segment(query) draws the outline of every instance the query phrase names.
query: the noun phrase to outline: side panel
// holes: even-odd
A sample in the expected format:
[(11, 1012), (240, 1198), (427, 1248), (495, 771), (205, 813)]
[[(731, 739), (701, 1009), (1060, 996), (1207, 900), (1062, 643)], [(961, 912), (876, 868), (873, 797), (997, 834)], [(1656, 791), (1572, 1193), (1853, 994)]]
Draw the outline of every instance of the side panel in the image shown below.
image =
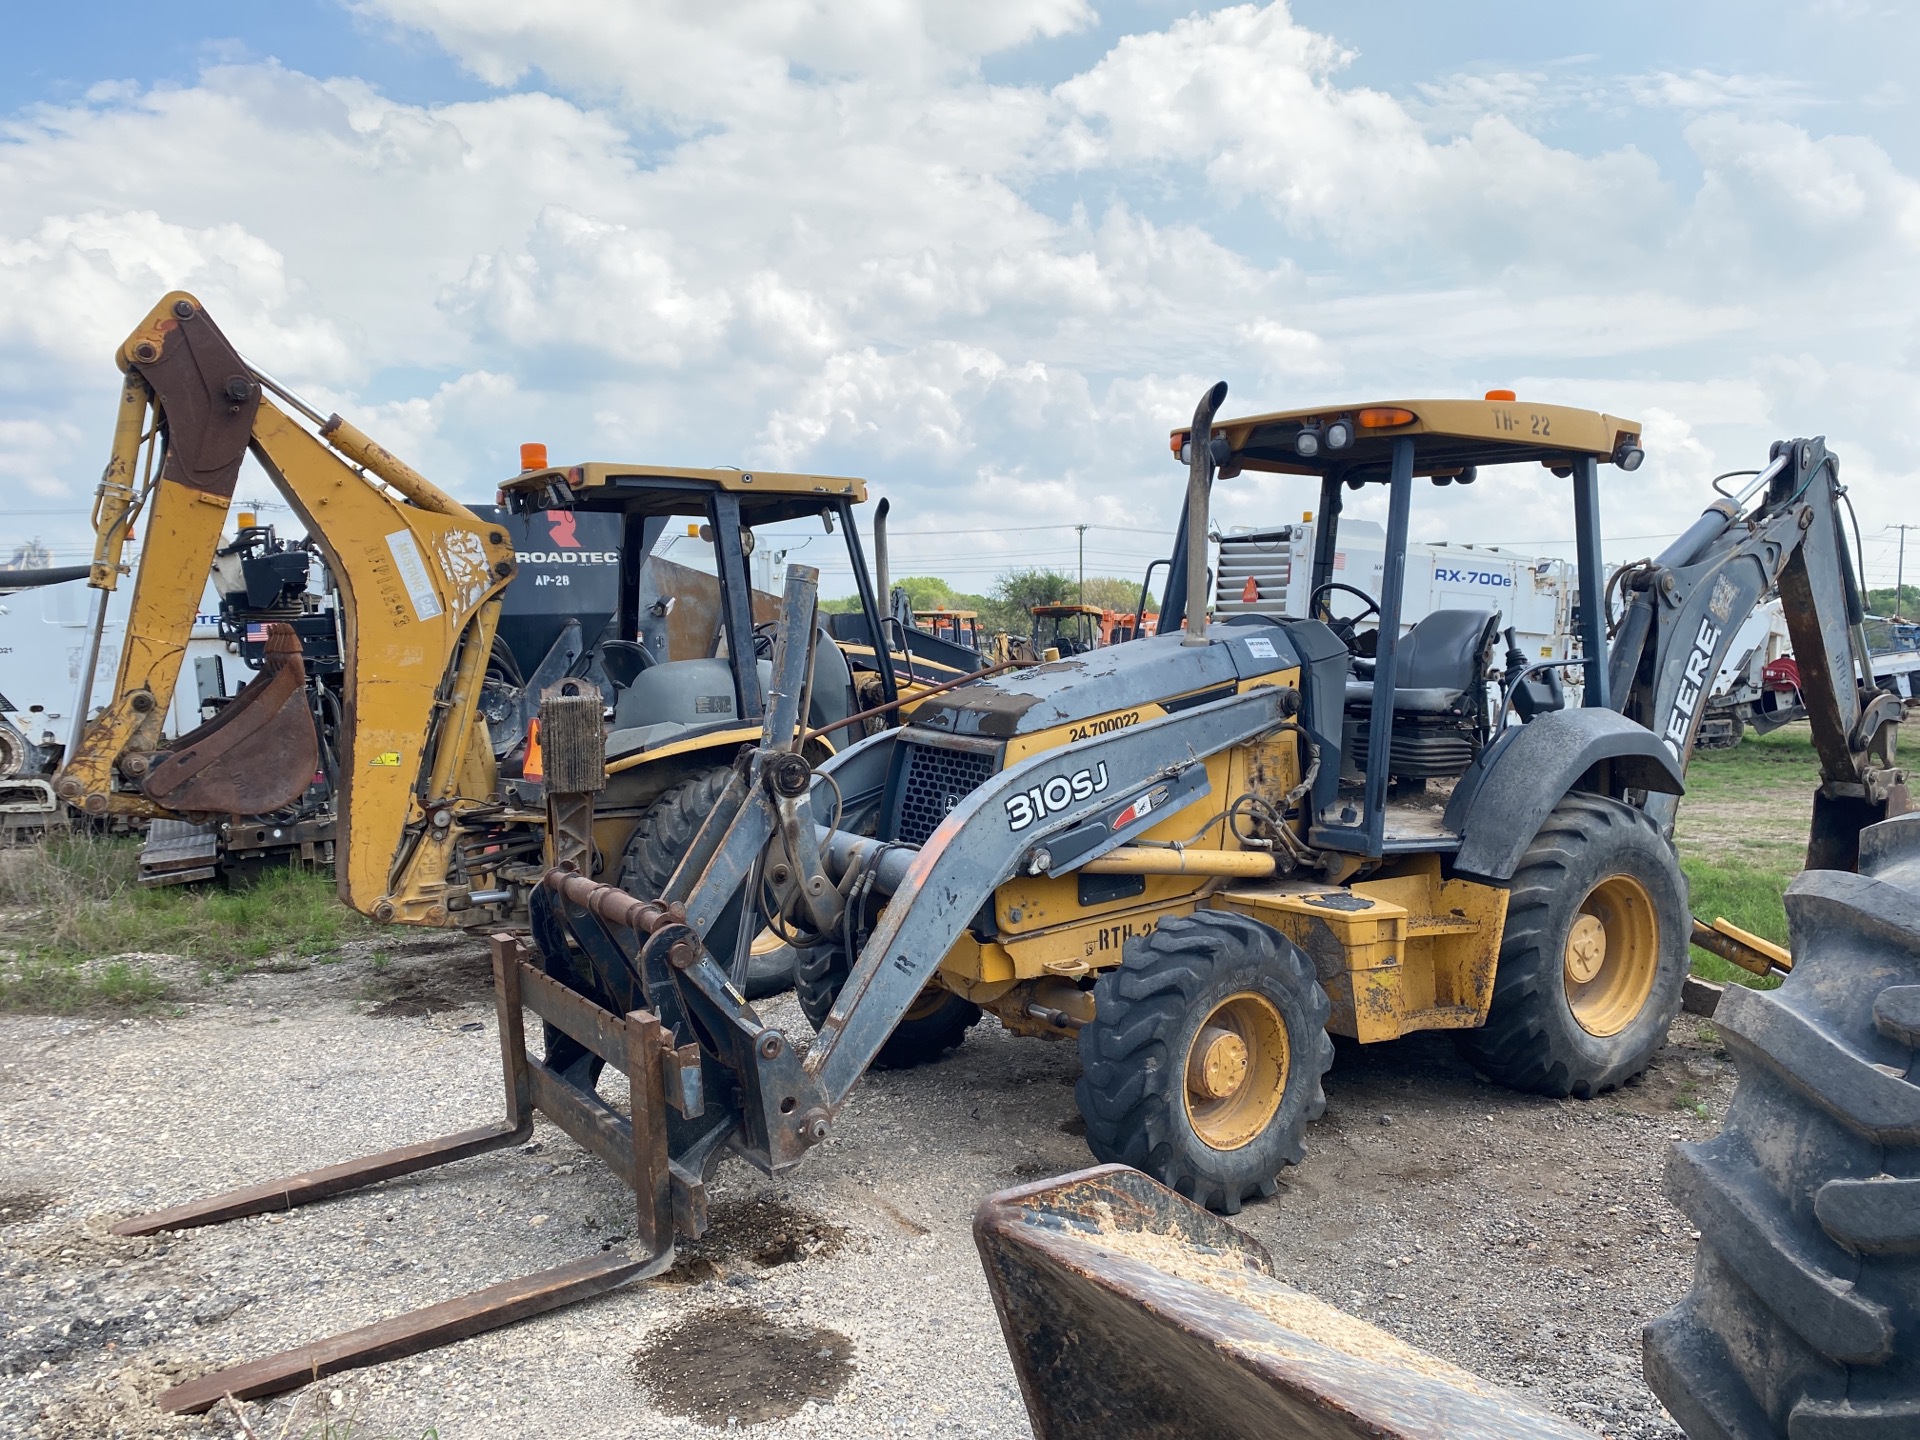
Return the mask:
[[(1203, 875), (1130, 877), (1071, 873), (1060, 876), (1016, 876), (998, 889), (993, 902), (998, 941), (1021, 979), (1048, 973), (1082, 973), (1120, 963), (1119, 945), (1128, 934), (1150, 930), (1156, 916), (1190, 908), (1211, 879)], [(1299, 742), (1292, 734), (1214, 754), (1207, 762), (1209, 793), (1177, 810), (1138, 837), (1134, 844), (1180, 844), (1206, 849), (1241, 849), (1224, 822), (1225, 808), (1238, 796), (1251, 791), (1277, 806), (1300, 775)], [(1077, 743), (1164, 718), (1170, 712), (1162, 705), (1146, 704), (1123, 711), (1014, 738), (1006, 746), (1007, 765), (1051, 751), (1068, 763)], [(1240, 685), (1241, 692), (1270, 684), (1297, 686), (1300, 672), (1290, 669)], [(959, 969), (965, 962), (949, 959), (948, 969)]]
[(1370, 1043), (1421, 1030), (1472, 1028), (1484, 1023), (1490, 1005), (1507, 904), (1504, 888), (1443, 877), (1438, 856), (1425, 854), (1398, 872), (1338, 889), (1319, 890), (1299, 885), (1234, 885), (1208, 903), (1256, 918), (1291, 938), (1311, 958), (1332, 1006), (1328, 1029)]

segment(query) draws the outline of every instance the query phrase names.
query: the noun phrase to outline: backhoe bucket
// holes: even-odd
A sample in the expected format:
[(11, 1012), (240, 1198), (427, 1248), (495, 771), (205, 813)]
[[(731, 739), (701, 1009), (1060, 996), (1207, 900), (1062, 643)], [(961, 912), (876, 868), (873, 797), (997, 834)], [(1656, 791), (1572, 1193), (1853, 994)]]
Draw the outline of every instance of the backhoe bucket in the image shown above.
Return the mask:
[(154, 758), (140, 785), (148, 799), (183, 814), (264, 815), (298, 800), (313, 781), (319, 758), (317, 734), (307, 698), (301, 644), (292, 628), (282, 624), (268, 625), (264, 671), (206, 723), (185, 734)]
[(1112, 1164), (1000, 1193), (985, 1200), (974, 1219), (975, 1238), (1038, 1440), (1182, 1440), (1196, 1436), (1282, 1440), (1595, 1440), (1591, 1433), (1534, 1408), (1528, 1402), (1277, 1280), (1265, 1249), (1235, 1228), (1137, 1171)]

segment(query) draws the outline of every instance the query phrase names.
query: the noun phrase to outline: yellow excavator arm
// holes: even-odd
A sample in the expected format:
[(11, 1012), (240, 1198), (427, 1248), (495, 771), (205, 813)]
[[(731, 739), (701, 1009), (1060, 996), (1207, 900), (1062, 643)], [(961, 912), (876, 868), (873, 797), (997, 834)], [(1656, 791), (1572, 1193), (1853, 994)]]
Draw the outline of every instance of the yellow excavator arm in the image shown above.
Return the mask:
[[(482, 520), (337, 415), (323, 416), (242, 359), (193, 295), (166, 295), (121, 347), (116, 360), (125, 376), (112, 454), (96, 497), (92, 588), (112, 592), (128, 569), (122, 559), (136, 520), (145, 530), (120, 661), (109, 703), (80, 727), (56, 783), (57, 794), (91, 815), (149, 816), (221, 814), (216, 797), (267, 794), (312, 776), (313, 721), (298, 690), (298, 649), (283, 653), (212, 722), (160, 750), (160, 733), (246, 453), (252, 454), (319, 545), (339, 591), (345, 677), (338, 743), (338, 886), (345, 902), (379, 920), (444, 923), (455, 810), (490, 798), (497, 779), (477, 697), (515, 555), (505, 530)], [(269, 395), (314, 423), (309, 430)], [(95, 646), (105, 606), (95, 606)]]

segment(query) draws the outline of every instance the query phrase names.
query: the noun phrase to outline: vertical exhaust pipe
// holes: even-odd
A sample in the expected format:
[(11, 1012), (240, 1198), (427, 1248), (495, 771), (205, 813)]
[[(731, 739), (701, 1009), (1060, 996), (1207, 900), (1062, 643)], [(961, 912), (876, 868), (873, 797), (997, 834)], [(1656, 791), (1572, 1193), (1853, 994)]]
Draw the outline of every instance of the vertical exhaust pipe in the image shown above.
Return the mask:
[(875, 508), (873, 525), (875, 574), (880, 614), (884, 619), (894, 614), (891, 592), (891, 578), (887, 534), (887, 519), (890, 508), (890, 500), (882, 497)]
[(1194, 413), (1188, 448), (1190, 469), (1186, 500), (1186, 608), (1183, 647), (1208, 645), (1206, 608), (1209, 573), (1207, 558), (1210, 486), (1214, 468), (1211, 424), (1228, 391), (1227, 383), (1221, 380), (1203, 395)]

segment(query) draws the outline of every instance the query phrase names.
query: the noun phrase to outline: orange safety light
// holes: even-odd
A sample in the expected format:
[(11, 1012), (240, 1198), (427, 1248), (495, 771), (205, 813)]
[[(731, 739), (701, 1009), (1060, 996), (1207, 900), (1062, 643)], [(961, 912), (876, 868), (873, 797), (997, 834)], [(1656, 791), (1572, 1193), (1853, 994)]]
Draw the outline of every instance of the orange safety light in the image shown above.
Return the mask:
[(520, 445), (520, 463), (523, 472), (541, 470), (549, 467), (547, 449), (543, 443), (527, 442)]
[(1515, 391), (1508, 389), (1494, 389), (1486, 392), (1484, 398), (1488, 401), (1513, 402), (1518, 398)]
[(1243, 586), (1240, 598), (1243, 603), (1253, 603), (1258, 601), (1261, 597), (1255, 577), (1249, 575)]
[(522, 779), (543, 779), (544, 775), (542, 752), (539, 739), (540, 722), (538, 717), (529, 719), (526, 753), (522, 769)]
[(243, 511), (238, 513), (237, 528), (242, 529), (256, 528), (258, 524), (258, 519), (255, 513), (248, 511)]
[(1170, 435), (1170, 450), (1177, 457), (1190, 438), (1190, 432), (1184, 431), (1176, 431)]
[(1400, 407), (1373, 407), (1360, 410), (1356, 418), (1360, 427), (1369, 429), (1390, 428), (1413, 423), (1416, 418), (1414, 412)]

